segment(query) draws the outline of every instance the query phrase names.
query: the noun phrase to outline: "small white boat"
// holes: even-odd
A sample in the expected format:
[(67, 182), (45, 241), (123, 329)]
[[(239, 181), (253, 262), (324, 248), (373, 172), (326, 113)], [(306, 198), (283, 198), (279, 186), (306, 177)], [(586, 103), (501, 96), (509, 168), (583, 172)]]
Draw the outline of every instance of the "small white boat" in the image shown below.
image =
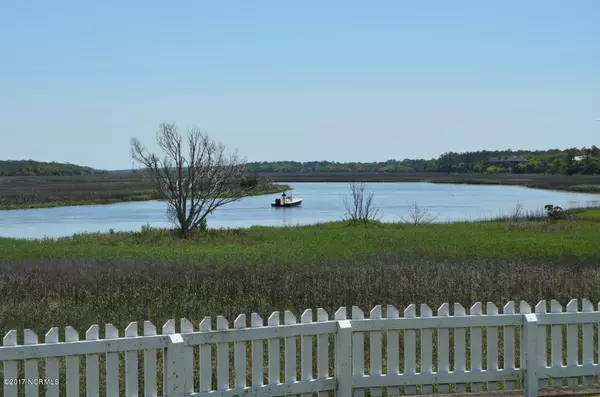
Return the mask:
[(270, 203), (272, 207), (288, 207), (297, 206), (301, 204), (303, 200), (302, 198), (287, 196), (284, 192), (280, 198), (276, 198), (274, 202)]

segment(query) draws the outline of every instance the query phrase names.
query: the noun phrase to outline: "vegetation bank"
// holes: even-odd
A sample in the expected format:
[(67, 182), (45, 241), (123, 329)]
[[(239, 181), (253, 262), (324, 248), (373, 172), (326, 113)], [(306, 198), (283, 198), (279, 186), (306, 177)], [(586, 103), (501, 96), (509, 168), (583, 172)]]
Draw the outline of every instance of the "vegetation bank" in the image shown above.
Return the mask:
[[(50, 176), (0, 177), (0, 210), (68, 206), (81, 205), (111, 204), (120, 202), (156, 200), (160, 198), (152, 184), (146, 177), (131, 172), (124, 174), (114, 174), (110, 173), (76, 176)], [(271, 184), (253, 194), (258, 195), (279, 193), (283, 191), (290, 190), (290, 186), (279, 184)], [(232, 181), (232, 185), (238, 185), (240, 180)]]
[(322, 307), (332, 311), (343, 305), (359, 305), (366, 310), (376, 304), (392, 304), (400, 308), (412, 303), (427, 303), (433, 307), (447, 301), (470, 305), (476, 301), (492, 301), (501, 306), (508, 300), (526, 300), (533, 304), (542, 299), (566, 300), (576, 297), (600, 301), (600, 244), (600, 209), (587, 209), (570, 212), (569, 219), (554, 220), (532, 216), (471, 223), (421, 225), (341, 222), (302, 227), (279, 228), (259, 227), (229, 230), (207, 230), (181, 240), (174, 231), (143, 228), (141, 232), (74, 235), (68, 238), (37, 240), (0, 239), (0, 294), (4, 297), (0, 303), (0, 334), (14, 328), (31, 328), (44, 333), (49, 327), (71, 325), (82, 332), (91, 324), (110, 322), (122, 328), (129, 322), (150, 320), (159, 325), (171, 318), (187, 317), (196, 322), (205, 316), (225, 315), (231, 320), (239, 313), (257, 312), (266, 315), (275, 310), (293, 310), (298, 313), (307, 308)]

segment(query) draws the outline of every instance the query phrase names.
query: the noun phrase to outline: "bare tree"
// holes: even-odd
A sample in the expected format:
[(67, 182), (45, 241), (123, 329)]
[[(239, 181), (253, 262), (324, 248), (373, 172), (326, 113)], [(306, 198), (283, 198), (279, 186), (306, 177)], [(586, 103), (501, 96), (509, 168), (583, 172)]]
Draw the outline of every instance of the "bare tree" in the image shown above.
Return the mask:
[(518, 203), (517, 203), (516, 207), (508, 217), (507, 222), (509, 227), (514, 225), (518, 223), (525, 218), (524, 213), (523, 215), (524, 208), (522, 204)]
[(437, 219), (437, 216), (430, 214), (428, 210), (420, 208), (416, 202), (408, 204), (408, 209), (409, 213), (407, 217), (401, 217), (403, 223), (413, 224), (411, 225), (417, 226), (425, 224), (429, 224), (433, 222)]
[(343, 201), (346, 212), (345, 216), (347, 220), (364, 222), (369, 221), (380, 220), (381, 216), (378, 208), (376, 208), (373, 202), (374, 192), (369, 193), (365, 192), (365, 184), (361, 182), (361, 183), (352, 182), (350, 184), (352, 201), (350, 202), (347, 196), (343, 196)]
[(526, 219), (526, 215), (523, 214), (523, 210), (524, 208), (522, 204), (518, 203), (517, 204), (514, 210), (510, 213), (506, 219), (506, 226), (505, 224), (506, 229), (512, 229), (517, 227), (518, 226), (522, 226), (521, 221), (525, 219)]
[(179, 229), (182, 236), (186, 237), (196, 229), (205, 227), (207, 216), (217, 208), (252, 194), (263, 187), (258, 184), (240, 186), (239, 180), (245, 169), (245, 162), (239, 159), (237, 153), (226, 156), (224, 144), (214, 142), (209, 136), (195, 128), (189, 129), (186, 146), (175, 124), (162, 123), (157, 134), (157, 143), (163, 153), (163, 157), (149, 152), (136, 137), (131, 140), (133, 160), (141, 165), (143, 173), (147, 175), (162, 198), (168, 203), (168, 217)]

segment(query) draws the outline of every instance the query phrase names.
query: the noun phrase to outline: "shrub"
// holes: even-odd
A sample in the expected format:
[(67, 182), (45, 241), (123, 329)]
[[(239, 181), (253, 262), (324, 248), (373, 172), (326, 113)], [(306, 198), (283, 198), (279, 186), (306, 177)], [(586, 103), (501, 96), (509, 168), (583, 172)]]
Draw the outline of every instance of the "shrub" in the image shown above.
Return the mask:
[(552, 220), (557, 220), (564, 219), (568, 218), (566, 213), (560, 206), (556, 206), (552, 205), (548, 204), (550, 205), (545, 205), (544, 208), (546, 210), (548, 218)]

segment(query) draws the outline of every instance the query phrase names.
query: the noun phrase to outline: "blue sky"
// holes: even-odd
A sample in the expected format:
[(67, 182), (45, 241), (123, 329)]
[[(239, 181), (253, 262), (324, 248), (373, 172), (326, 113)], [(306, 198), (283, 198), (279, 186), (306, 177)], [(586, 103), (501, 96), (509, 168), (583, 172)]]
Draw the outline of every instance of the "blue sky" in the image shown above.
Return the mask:
[(0, 135), (0, 159), (30, 159), (69, 162), (107, 169), (128, 168), (132, 165), (129, 142), (133, 135), (155, 149), (155, 133), (161, 121), (176, 122), (183, 131), (194, 124), (250, 161), (290, 160), (375, 161), (393, 158), (433, 158), (446, 151), (517, 148), (532, 149), (576, 147), (600, 144), (600, 45), (600, 1), (350, 1), (175, 1), (107, 1), (103, 2), (0, 0)]

